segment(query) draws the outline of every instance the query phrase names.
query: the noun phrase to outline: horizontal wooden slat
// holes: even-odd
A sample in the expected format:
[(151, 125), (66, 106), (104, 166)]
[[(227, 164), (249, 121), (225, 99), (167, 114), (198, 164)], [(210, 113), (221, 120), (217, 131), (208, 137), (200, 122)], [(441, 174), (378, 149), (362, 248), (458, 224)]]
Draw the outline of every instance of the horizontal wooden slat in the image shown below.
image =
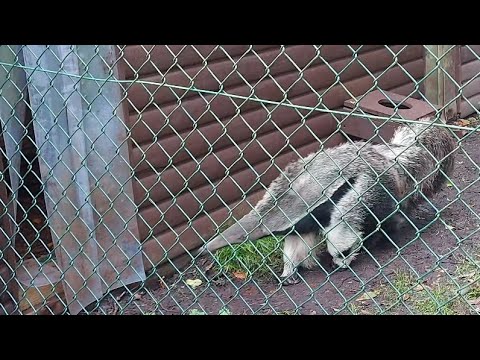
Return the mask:
[(480, 73), (480, 61), (478, 60), (473, 60), (467, 63), (463, 64), (462, 63), (461, 72), (462, 83), (469, 80), (474, 77), (479, 75)]
[[(130, 45), (125, 48), (121, 54), (120, 64), (124, 66), (125, 76), (128, 79), (133, 78), (136, 72), (141, 78), (153, 73), (164, 72), (172, 67), (172, 65), (184, 68), (203, 63), (204, 59), (210, 62), (229, 57), (233, 58), (238, 57), (246, 53), (249, 49), (251, 45), (222, 45), (221, 48), (216, 45), (167, 45), (136, 45)], [(329, 45), (323, 45), (319, 50), (320, 55), (331, 61), (343, 57), (352, 55), (353, 53), (347, 46)], [(252, 45), (254, 51), (259, 52), (269, 49), (281, 47), (278, 45)], [(379, 45), (364, 45), (358, 52), (358, 54), (380, 47)], [(305, 49), (310, 48), (314, 49), (314, 46), (304, 46)], [(357, 49), (359, 45), (353, 45), (352, 48)]]
[[(209, 95), (205, 100), (199, 97), (182, 101), (181, 107), (177, 104), (163, 105), (161, 111), (154, 107), (150, 110), (144, 112), (140, 115), (136, 114), (129, 117), (129, 125), (131, 129), (133, 138), (138, 143), (142, 144), (152, 139), (152, 134), (160, 133), (161, 137), (170, 135), (174, 132), (183, 132), (193, 128), (193, 121), (199, 127), (218, 118), (223, 119), (234, 115), (239, 107), (235, 105), (239, 100), (234, 102), (222, 95), (217, 96)], [(324, 66), (309, 71), (310, 77), (316, 80), (316, 89), (324, 89), (332, 84), (335, 80), (334, 74)], [(377, 55), (381, 54), (374, 50), (371, 57), (363, 58), (363, 63), (366, 63), (370, 71), (381, 70), (391, 64), (391, 58), (383, 56), (378, 60)], [(341, 81), (345, 82), (366, 73), (357, 61), (355, 66), (351, 66), (341, 74)], [(410, 51), (405, 50), (400, 58), (402, 64), (417, 58), (421, 58), (422, 53), (418, 47), (412, 47)], [(274, 77), (286, 88), (289, 82), (295, 81), (299, 78), (288, 74)], [(262, 85), (269, 99), (268, 92), (278, 90), (278, 86), (272, 81), (264, 81)], [(251, 89), (246, 85), (238, 88), (228, 89), (228, 93), (242, 93), (247, 97)], [(331, 65), (339, 71), (345, 67), (350, 59), (345, 59), (335, 62)], [(261, 103), (249, 102), (242, 107), (242, 112), (255, 108), (261, 108)], [(288, 92), (289, 99), (300, 95), (298, 86)], [(282, 100), (282, 94), (275, 99)], [(387, 50), (381, 49), (384, 55)], [(313, 92), (309, 88), (303, 90)], [(369, 62), (375, 64), (369, 66)]]
[(415, 85), (411, 82), (406, 83), (387, 90), (400, 95), (406, 96), (410, 95), (410, 98), (414, 98), (417, 99), (421, 98), (420, 94), (418, 92), (411, 94), (413, 93), (415, 89)]
[[(253, 85), (268, 73), (279, 82), (281, 89), (276, 86), (267, 92), (261, 92), (262, 86), (258, 85), (253, 88), (255, 96), (269, 100), (284, 96), (284, 90), (293, 85), (308, 88), (304, 81), (298, 81), (301, 77), (315, 89), (319, 87), (324, 87), (334, 82), (337, 74), (346, 69), (340, 76), (341, 82), (367, 73), (361, 63), (368, 69), (374, 71), (385, 68), (394, 62), (394, 58), (390, 52), (384, 48), (366, 52), (359, 55), (357, 60), (353, 61), (351, 55), (341, 59), (333, 61), (325, 59), (334, 71), (327, 66), (321, 58), (316, 57), (315, 48), (307, 46), (293, 46), (286, 48), (284, 54), (279, 48), (260, 53), (261, 61), (257, 55), (245, 56), (234, 65), (230, 60), (209, 64), (208, 68), (203, 65), (170, 73), (164, 78), (159, 75), (143, 79), (156, 83), (161, 84), (164, 79), (167, 84), (187, 87), (194, 86), (198, 89), (213, 91), (219, 91), (220, 82), (229, 93), (236, 93), (236, 89), (228, 90), (232, 87), (242, 85), (238, 91), (239, 95), (248, 96), (253, 89), (245, 81)], [(158, 105), (175, 102), (181, 97), (183, 101), (199, 95), (193, 91), (169, 88), (161, 85), (147, 85), (136, 83), (128, 88), (128, 99), (132, 106), (141, 111), (154, 103)], [(398, 61), (402, 62), (421, 57), (423, 50), (417, 46), (412, 46), (398, 54)], [(302, 69), (313, 59), (316, 59), (301, 75), (289, 57)], [(392, 46), (392, 51), (399, 51), (403, 46)], [(278, 76), (288, 71), (289, 75)], [(268, 71), (264, 64), (269, 65)], [(320, 84), (316, 86), (315, 81)]]
[[(186, 67), (201, 63), (205, 60), (212, 61), (227, 57), (226, 53), (231, 57), (236, 57), (245, 53), (250, 47), (250, 45), (223, 45), (222, 48), (215, 45), (128, 45), (122, 54), (121, 63), (125, 68), (125, 77), (128, 79), (133, 78), (135, 74), (142, 76), (154, 73), (164, 72), (174, 66)], [(258, 51), (278, 47), (275, 45), (253, 45), (253, 50)]]
[[(185, 186), (183, 178), (175, 171), (172, 170), (163, 177), (163, 181), (159, 181), (156, 173), (149, 173), (147, 176), (134, 179), (134, 193), (138, 203), (143, 204), (147, 199), (156, 203), (170, 196), (170, 193), (176, 194)], [(292, 123), (288, 122), (290, 112), (294, 112), (292, 108), (288, 108), (283, 111), (278, 111), (273, 113), (272, 121), (266, 121), (257, 133), (257, 136), (275, 129), (275, 125), (281, 129), (287, 126), (299, 122), (295, 121)], [(246, 126), (244, 121), (240, 122), (233, 122), (227, 126), (227, 132), (229, 137), (223, 136), (218, 140), (223, 144), (230, 144), (229, 136), (232, 137), (236, 144), (241, 143), (252, 135), (249, 129), (247, 138), (242, 138), (237, 136), (242, 130)], [(333, 131), (337, 125), (336, 121), (328, 115), (312, 114), (317, 118), (313, 120), (319, 124), (323, 122), (322, 129), (326, 132)], [(409, 82), (405, 84), (395, 87), (389, 90), (402, 95), (410, 95), (415, 88), (413, 83)], [(201, 175), (193, 178), (187, 184), (188, 188), (193, 189), (199, 185), (202, 180)], [(189, 150), (193, 154), (201, 154), (196, 158), (201, 158), (207, 152), (199, 152), (199, 148), (193, 146), (197, 145), (197, 141), (193, 141)], [(262, 125), (262, 122), (247, 121), (250, 127), (255, 130)], [(214, 130), (206, 128), (201, 131), (207, 138)], [(187, 141), (186, 145), (187, 147), (191, 144)], [(315, 133), (316, 137), (322, 134)], [(163, 141), (161, 146), (166, 147)], [(419, 94), (412, 96), (418, 98)], [(328, 121), (332, 122), (328, 126)], [(181, 153), (186, 155), (186, 152)], [(170, 189), (167, 192), (166, 188)]]
[(462, 99), (460, 103), (460, 112), (462, 117), (465, 117), (477, 112), (474, 110), (480, 108), (480, 77), (478, 77), (480, 70), (480, 60), (477, 59), (480, 57), (480, 45), (469, 45), (471, 50), (464, 45), (461, 50), (461, 55), (462, 65), (461, 70), (462, 84), (470, 80), (472, 81), (462, 89)]
[[(182, 225), (174, 229), (175, 231), (168, 231), (164, 233), (157, 234), (147, 240), (143, 245), (143, 251), (146, 258), (147, 268), (158, 265), (162, 262), (176, 257), (184, 252), (184, 247), (188, 249), (194, 249), (210, 238), (215, 232), (218, 226), (229, 217), (230, 209), (234, 208), (240, 201), (225, 206), (210, 212), (209, 215), (200, 216), (194, 220), (191, 224)], [(256, 192), (251, 192), (247, 198), (247, 201), (244, 201), (232, 212), (238, 220), (249, 211), (264, 194), (264, 189)], [(277, 165), (281, 168), (298, 157), (293, 153), (288, 153), (286, 156), (277, 158), (276, 161)], [(310, 144), (298, 150), (303, 157), (318, 148), (318, 144)], [(268, 171), (261, 180), (264, 183), (270, 183), (278, 174), (272, 167), (269, 173)], [(331, 146), (337, 145), (345, 140), (341, 134), (338, 134), (332, 139)], [(180, 236), (175, 235), (181, 233)]]
[[(185, 86), (193, 86), (199, 89), (214, 91), (218, 91), (221, 85), (225, 88), (251, 83), (255, 85), (256, 81), (268, 75), (275, 75), (295, 70), (295, 66), (286, 55), (292, 57), (300, 69), (313, 60), (315, 65), (322, 61), (315, 57), (316, 53), (314, 47), (297, 46), (287, 47), (284, 54), (282, 49), (278, 47), (256, 54), (255, 53), (232, 60), (225, 58), (220, 61), (209, 63), (207, 68), (202, 64), (189, 68), (170, 72), (165, 77), (166, 84)], [(128, 98), (137, 109), (143, 109), (151, 100), (154, 92), (154, 102), (159, 105), (178, 100), (173, 92), (168, 88), (137, 83), (128, 88)], [(184, 100), (197, 95), (194, 91), (175, 91)], [(165, 78), (158, 74), (141, 80), (160, 83)]]
[[(150, 173), (144, 177), (137, 177), (134, 183), (134, 190), (135, 198), (140, 202), (148, 196), (155, 202), (157, 202), (165, 198), (169, 197), (169, 193), (177, 194), (184, 186), (193, 189), (207, 182), (204, 176), (199, 173), (190, 178), (196, 171), (196, 162), (211, 161), (210, 158), (218, 159), (215, 163), (216, 167), (214, 172), (210, 172), (208, 179), (214, 181), (222, 177), (225, 172), (224, 166), (218, 167), (220, 161), (227, 166), (228, 161), (235, 161), (240, 156), (238, 148), (242, 149), (249, 146), (254, 158), (247, 158), (244, 152), (244, 156), (253, 164), (269, 157), (258, 144), (266, 139), (270, 139), (273, 135), (278, 147), (285, 146), (287, 142), (286, 136), (296, 130), (300, 129), (288, 140), (290, 145), (296, 147), (302, 144), (306, 141), (316, 141), (314, 134), (318, 139), (328, 135), (334, 131), (337, 125), (336, 121), (328, 114), (315, 114), (316, 116), (308, 118), (304, 127), (301, 123), (294, 123), (284, 127), (281, 132), (273, 127), (273, 123), (270, 121), (266, 124), (270, 130), (257, 135), (256, 139), (249, 145), (247, 144), (252, 141), (252, 138), (236, 142), (236, 146), (230, 146), (214, 152), (214, 154), (209, 155), (203, 160), (204, 156), (197, 156), (195, 161), (186, 162), (170, 168), (165, 169), (161, 174), (161, 182), (158, 181), (159, 178), (155, 172)], [(180, 174), (181, 173), (185, 178), (189, 178), (187, 185)], [(236, 155), (232, 155), (232, 151), (236, 152)], [(169, 192), (164, 189), (165, 185)]]
[[(302, 121), (302, 115), (292, 108), (282, 106), (275, 109), (271, 106), (267, 108), (262, 108), (226, 119), (221, 122), (215, 121), (196, 130), (191, 130), (191, 133), (184, 133), (180, 136), (176, 135), (170, 136), (158, 141), (158, 144), (148, 144), (140, 148), (134, 148), (132, 154), (132, 166), (137, 166), (141, 160), (143, 155), (155, 159), (155, 168), (159, 170), (165, 167), (171, 160), (174, 165), (191, 158), (191, 154), (201, 157), (211, 151), (218, 151), (224, 148), (261, 135), (272, 130), (282, 128)], [(314, 107), (318, 101), (316, 94), (308, 94), (307, 104)], [(313, 116), (318, 115), (318, 112), (310, 115)], [(146, 169), (142, 165), (139, 169)]]
[[(178, 136), (174, 133), (186, 134), (194, 128), (200, 128), (218, 120), (226, 120), (230, 119), (238, 114), (239, 107), (226, 96), (218, 96), (214, 98), (209, 96), (209, 105), (202, 98), (195, 98), (182, 102), (182, 106), (172, 105), (163, 107), (162, 110), (166, 117), (158, 110), (148, 111), (144, 113), (139, 117), (135, 116), (130, 117), (130, 126), (133, 140), (139, 144), (147, 144), (155, 138), (153, 134), (157, 134), (162, 140), (170, 136)], [(255, 111), (259, 114), (264, 113), (264, 107), (258, 102), (249, 101), (241, 107), (241, 113), (246, 115), (251, 111)], [(309, 96), (309, 102), (313, 106), (318, 103), (317, 96), (311, 92), (307, 94), (301, 94), (298, 96)], [(267, 106), (271, 110), (274, 106)]]
[[(323, 95), (323, 102), (328, 108), (333, 109), (341, 107), (344, 101), (351, 97), (345, 89), (346, 88), (353, 94), (357, 96), (363, 94), (371, 88), (374, 84), (373, 78), (369, 75), (360, 78), (356, 78), (341, 85), (336, 85)], [(137, 172), (148, 169), (152, 167), (157, 168), (162, 168), (168, 164), (162, 163), (165, 157), (159, 156), (158, 147), (154, 146), (146, 150), (150, 145), (146, 145), (143, 149), (133, 149), (132, 154), (132, 165), (136, 168)], [(408, 82), (410, 79), (400, 67), (394, 67), (378, 79), (378, 86), (386, 90), (396, 86), (396, 85)], [(419, 59), (403, 64), (403, 67), (409, 72), (412, 77), (417, 78), (423, 75), (423, 59)], [(312, 99), (298, 98), (293, 101), (296, 105), (307, 106), (311, 106), (311, 104), (303, 102)], [(145, 160), (141, 158), (145, 156)], [(265, 92), (269, 89), (264, 89)]]
[(462, 46), (461, 51), (461, 60), (462, 64), (467, 63), (475, 59), (476, 59), (480, 58), (480, 45), (469, 45), (470, 49), (469, 50), (466, 46)]
[[(235, 146), (208, 156), (198, 165), (194, 162), (189, 162), (166, 171), (161, 177), (161, 184), (149, 192), (152, 199), (165, 198), (169, 193), (174, 195), (159, 203), (140, 210), (140, 214), (146, 223), (151, 225), (163, 220), (173, 227), (189, 220), (198, 210), (200, 205), (190, 191), (184, 191), (185, 185), (183, 178), (193, 177), (188, 184), (188, 188), (195, 192), (200, 201), (207, 199), (201, 197), (204, 193), (213, 194), (214, 190), (210, 184), (216, 184), (221, 178), (228, 182), (225, 178), (237, 176), (237, 181), (240, 187), (245, 191), (251, 186), (250, 177), (246, 175), (240, 176), (234, 174), (246, 168), (249, 173), (255, 174), (251, 167), (258, 173), (263, 172), (256, 164), (264, 162), (271, 165), (271, 158), (276, 159), (281, 152), (292, 152), (283, 134), (277, 131), (262, 137), (250, 144), (238, 144), (239, 148), (243, 149), (243, 157)], [(321, 145), (314, 140), (312, 133), (318, 134), (318, 138), (328, 136), (332, 132), (331, 127), (326, 128), (323, 121), (313, 118), (308, 121), (308, 127), (295, 125), (286, 128), (282, 131), (288, 136), (294, 133), (291, 137), (290, 142), (299, 148), (310, 143)], [(243, 195), (239, 189), (221, 188), (216, 191), (219, 197), (234, 195), (239, 196)], [(217, 205), (218, 198), (213, 198), (210, 203), (204, 204), (204, 211), (209, 211)], [(148, 226), (139, 220), (139, 230), (141, 234), (148, 232)], [(155, 232), (162, 231), (167, 225), (162, 222), (156, 226)], [(207, 184), (203, 190), (195, 188)], [(162, 188), (168, 188), (168, 192)], [(228, 175), (225, 174), (228, 168)], [(182, 191), (181, 195), (178, 191)]]
[(469, 102), (463, 99), (461, 102), (460, 110), (461, 114), (462, 117), (466, 117), (473, 114), (477, 114), (476, 113), (475, 109), (480, 109), (480, 92), (468, 98)]
[(463, 92), (462, 93), (463, 97), (469, 98), (474, 95), (478, 93), (480, 89), (480, 77), (476, 77), (478, 78), (473, 79), (470, 83), (463, 88)]

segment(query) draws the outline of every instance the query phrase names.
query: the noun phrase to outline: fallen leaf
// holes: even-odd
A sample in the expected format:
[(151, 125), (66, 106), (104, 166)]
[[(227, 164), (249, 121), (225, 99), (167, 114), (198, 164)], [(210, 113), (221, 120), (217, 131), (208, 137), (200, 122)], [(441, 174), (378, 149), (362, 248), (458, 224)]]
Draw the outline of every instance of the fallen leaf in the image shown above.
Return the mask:
[(447, 182), (447, 187), (451, 187), (454, 185), (450, 182)]
[(471, 124), (469, 123), (471, 123), (469, 119), (461, 119), (460, 121), (459, 119), (460, 126), (467, 126)]
[(460, 275), (459, 278), (471, 278), (475, 276), (476, 275), (476, 271), (474, 271), (464, 274)]
[(140, 300), (142, 297), (143, 296), (139, 293), (135, 293), (134, 295), (134, 299), (136, 300)]
[(448, 226), (446, 223), (445, 228), (449, 230), (453, 230), (455, 228), (453, 226), (449, 225)]
[(202, 284), (202, 281), (199, 279), (188, 279), (187, 281), (186, 279), (186, 284), (192, 288), (193, 289), (194, 289)]
[(233, 276), (238, 279), (243, 280), (245, 280), (247, 278), (247, 274), (244, 272), (239, 271), (235, 271), (234, 273), (233, 271)]
[(408, 294), (404, 294), (402, 297), (403, 301), (408, 301), (406, 300), (410, 299), (411, 296)]
[(212, 269), (212, 268), (214, 264), (213, 262), (209, 263), (205, 268), (205, 272), (207, 272)]
[(420, 292), (418, 291), (424, 291), (425, 289), (426, 288), (422, 285), (418, 285), (414, 287), (414, 291)]
[(380, 292), (377, 290), (373, 290), (375, 291), (370, 291), (366, 292), (362, 295), (355, 300), (357, 301), (364, 301), (372, 299), (379, 295)]

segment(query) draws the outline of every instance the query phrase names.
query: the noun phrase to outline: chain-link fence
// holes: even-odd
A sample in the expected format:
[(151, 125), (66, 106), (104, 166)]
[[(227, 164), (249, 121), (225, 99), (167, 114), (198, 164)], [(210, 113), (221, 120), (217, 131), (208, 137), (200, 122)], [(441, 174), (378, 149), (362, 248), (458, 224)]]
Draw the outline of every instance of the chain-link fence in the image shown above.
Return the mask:
[(0, 238), (1, 313), (35, 314), (477, 314), (480, 309), (479, 191), (480, 47), (464, 45), (282, 45), (128, 45), (0, 45), (1, 197), (3, 211)]

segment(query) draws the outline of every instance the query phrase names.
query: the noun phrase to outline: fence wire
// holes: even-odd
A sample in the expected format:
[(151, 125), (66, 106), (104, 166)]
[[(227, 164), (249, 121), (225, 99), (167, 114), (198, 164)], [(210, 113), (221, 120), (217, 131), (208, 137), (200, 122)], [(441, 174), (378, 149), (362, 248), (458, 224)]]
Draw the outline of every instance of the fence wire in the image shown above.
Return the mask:
[[(1, 151), (0, 314), (307, 314), (476, 314), (480, 313), (479, 212), (480, 47), (471, 45), (279, 45), (0, 45), (0, 89)], [(401, 138), (403, 146), (391, 139), (397, 126), (415, 131), (414, 136)], [(445, 180), (433, 195), (428, 189), (437, 175)], [(426, 115), (432, 119), (421, 128), (419, 118)], [(390, 221), (399, 229), (389, 229)]]

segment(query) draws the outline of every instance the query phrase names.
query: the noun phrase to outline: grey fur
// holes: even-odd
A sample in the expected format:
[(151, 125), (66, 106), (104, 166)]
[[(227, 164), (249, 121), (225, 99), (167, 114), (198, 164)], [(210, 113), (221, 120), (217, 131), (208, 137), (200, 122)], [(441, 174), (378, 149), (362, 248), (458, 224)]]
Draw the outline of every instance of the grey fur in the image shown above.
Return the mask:
[[(431, 125), (430, 118), (424, 118), (418, 123), (399, 127), (388, 145), (380, 144), (368, 144), (363, 141), (344, 144), (312, 154), (287, 166), (282, 175), (273, 181), (255, 208), (235, 224), (200, 248), (194, 255), (204, 254), (207, 250), (212, 252), (230, 244), (237, 244), (249, 240), (256, 240), (270, 234), (287, 233), (284, 250), (284, 270), (281, 276), (285, 284), (297, 283), (296, 271), (299, 266), (311, 267), (315, 265), (316, 245), (325, 238), (333, 261), (337, 266), (347, 267), (357, 254), (366, 237), (381, 227), (389, 232), (399, 225), (402, 217), (395, 212), (400, 208), (406, 215), (423, 200), (422, 192), (427, 198), (437, 192), (445, 182), (444, 174), (451, 175), (454, 163), (453, 155), (449, 156), (455, 150), (455, 143), (448, 129)], [(293, 230), (292, 225), (301, 229), (301, 234)]]

